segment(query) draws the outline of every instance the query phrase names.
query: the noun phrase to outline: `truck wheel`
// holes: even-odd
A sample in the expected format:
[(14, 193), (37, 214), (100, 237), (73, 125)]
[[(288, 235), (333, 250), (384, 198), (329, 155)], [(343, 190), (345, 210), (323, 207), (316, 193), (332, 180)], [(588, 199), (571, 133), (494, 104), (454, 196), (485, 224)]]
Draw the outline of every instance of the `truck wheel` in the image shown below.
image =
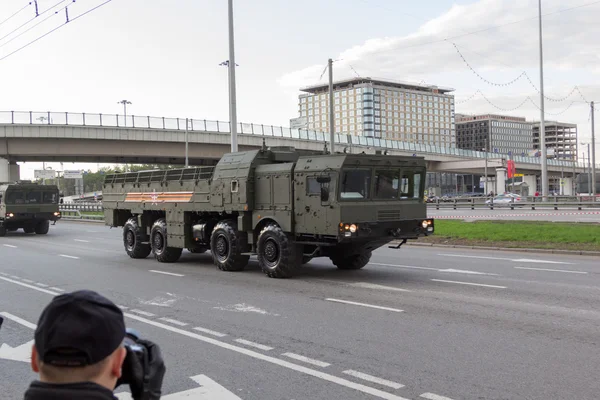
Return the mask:
[(156, 220), (152, 227), (150, 237), (152, 250), (157, 261), (165, 263), (174, 263), (180, 258), (183, 249), (180, 248), (168, 247), (167, 236), (167, 227), (165, 219), (161, 217), (161, 219)]
[(6, 231), (9, 232), (15, 232), (20, 228), (7, 228)]
[(4, 226), (0, 226), (0, 237), (2, 237), (6, 236), (7, 230)]
[(249, 257), (241, 254), (244, 251), (245, 239), (240, 236), (233, 221), (220, 221), (215, 226), (211, 235), (211, 250), (214, 264), (221, 270), (226, 271), (240, 271), (244, 269), (249, 261)]
[(138, 224), (137, 218), (130, 218), (125, 224), (123, 230), (123, 239), (126, 252), (132, 259), (145, 259), (152, 251), (150, 244), (143, 244), (143, 234), (141, 229)]
[(46, 220), (38, 223), (35, 227), (35, 233), (37, 234), (44, 235), (48, 233), (49, 231), (50, 224), (48, 220)]
[(27, 226), (23, 228), (24, 233), (29, 234), (31, 234), (35, 232), (35, 227), (31, 226)]
[(266, 275), (272, 278), (288, 278), (292, 276), (295, 269), (298, 267), (302, 260), (298, 255), (298, 251), (297, 247), (280, 227), (276, 225), (268, 225), (262, 229), (259, 235), (257, 247), (258, 247), (258, 261), (261, 268)]
[(345, 256), (333, 255), (329, 258), (332, 260), (333, 264), (337, 266), (337, 268), (344, 270), (356, 270), (361, 269), (369, 263), (372, 253), (371, 251), (365, 251), (358, 254), (354, 254), (349, 256)]

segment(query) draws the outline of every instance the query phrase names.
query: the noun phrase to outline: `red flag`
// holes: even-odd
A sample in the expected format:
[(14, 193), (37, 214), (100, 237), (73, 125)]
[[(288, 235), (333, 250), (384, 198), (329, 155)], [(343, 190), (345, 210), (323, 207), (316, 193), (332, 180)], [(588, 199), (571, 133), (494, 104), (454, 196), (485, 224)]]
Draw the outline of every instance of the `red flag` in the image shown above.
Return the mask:
[(513, 160), (509, 160), (507, 163), (507, 172), (508, 178), (513, 178), (516, 172), (516, 166), (514, 161)]

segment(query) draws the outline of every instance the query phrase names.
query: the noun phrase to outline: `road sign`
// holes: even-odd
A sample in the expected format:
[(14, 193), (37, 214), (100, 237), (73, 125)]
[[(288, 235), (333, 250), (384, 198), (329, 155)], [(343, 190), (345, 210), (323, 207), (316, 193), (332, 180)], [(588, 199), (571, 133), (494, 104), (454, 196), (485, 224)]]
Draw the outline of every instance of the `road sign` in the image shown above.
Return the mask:
[(56, 176), (56, 171), (52, 170), (34, 170), (34, 178), (37, 179), (54, 179)]
[(66, 179), (82, 179), (83, 177), (83, 172), (80, 170), (65, 170), (63, 176)]

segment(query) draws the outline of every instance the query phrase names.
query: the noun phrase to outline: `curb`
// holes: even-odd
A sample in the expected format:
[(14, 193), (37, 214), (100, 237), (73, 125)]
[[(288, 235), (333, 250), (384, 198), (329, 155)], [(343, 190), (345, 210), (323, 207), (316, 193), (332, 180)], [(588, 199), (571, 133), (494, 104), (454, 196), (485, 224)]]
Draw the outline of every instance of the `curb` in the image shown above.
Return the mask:
[(94, 223), (98, 224), (100, 223), (104, 224), (105, 221), (103, 220), (92, 219), (78, 218), (73, 218), (63, 217), (59, 220), (70, 222), (75, 222)]
[(594, 256), (600, 256), (600, 252), (594, 251), (572, 250), (539, 249), (531, 248), (518, 248), (498, 247), (478, 246), (456, 245), (449, 245), (429, 243), (411, 243), (407, 242), (406, 245), (421, 247), (431, 247), (452, 248), (463, 249), (486, 250), (504, 251), (521, 252), (533, 253), (554, 254), (579, 255)]

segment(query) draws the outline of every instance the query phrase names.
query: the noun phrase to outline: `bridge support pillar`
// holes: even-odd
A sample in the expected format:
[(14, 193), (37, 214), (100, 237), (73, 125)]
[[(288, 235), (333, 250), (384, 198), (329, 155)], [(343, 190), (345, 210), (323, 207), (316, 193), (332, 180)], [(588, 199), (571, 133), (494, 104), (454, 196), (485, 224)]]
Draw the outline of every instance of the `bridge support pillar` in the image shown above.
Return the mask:
[(0, 182), (9, 182), (10, 180), (10, 165), (8, 160), (1, 158), (0, 159)]
[(500, 168), (496, 168), (496, 194), (500, 194), (505, 192), (506, 191), (506, 187), (507, 169), (502, 167)]
[(537, 184), (537, 176), (535, 175), (525, 175), (523, 178), (523, 182), (527, 184), (529, 188), (529, 192), (532, 197), (537, 191), (538, 193)]

